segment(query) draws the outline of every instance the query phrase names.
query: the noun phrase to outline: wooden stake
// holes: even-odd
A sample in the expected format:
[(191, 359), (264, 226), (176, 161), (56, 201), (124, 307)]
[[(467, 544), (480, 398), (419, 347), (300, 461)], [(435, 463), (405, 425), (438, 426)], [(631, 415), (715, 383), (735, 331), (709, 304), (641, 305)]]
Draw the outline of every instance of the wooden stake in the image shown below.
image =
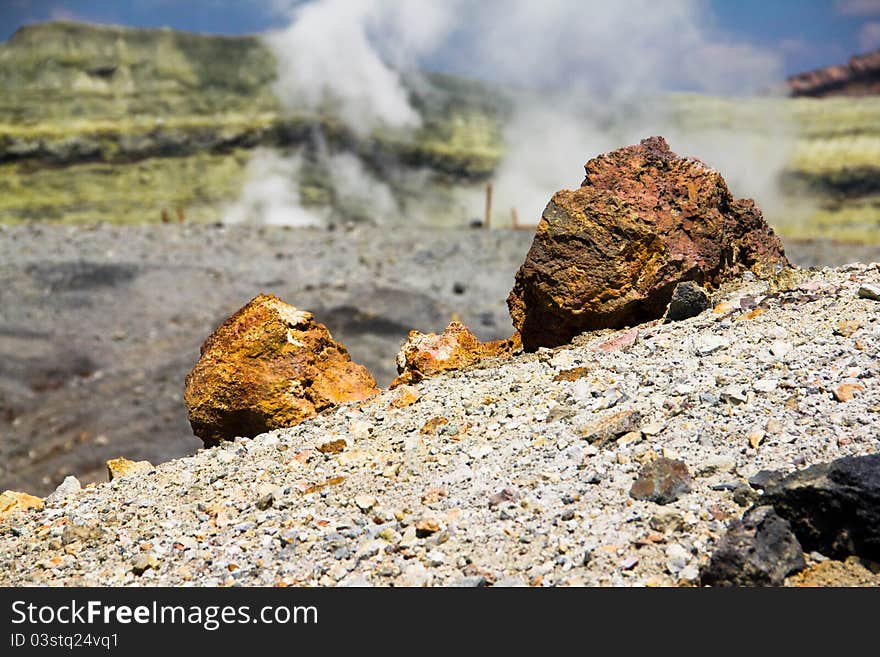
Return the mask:
[(491, 223), (492, 189), (492, 183), (488, 182), (486, 185), (486, 198), (485, 213), (484, 228), (489, 230)]
[(517, 231), (519, 228), (518, 216), (516, 208), (511, 208), (511, 212), (512, 228)]

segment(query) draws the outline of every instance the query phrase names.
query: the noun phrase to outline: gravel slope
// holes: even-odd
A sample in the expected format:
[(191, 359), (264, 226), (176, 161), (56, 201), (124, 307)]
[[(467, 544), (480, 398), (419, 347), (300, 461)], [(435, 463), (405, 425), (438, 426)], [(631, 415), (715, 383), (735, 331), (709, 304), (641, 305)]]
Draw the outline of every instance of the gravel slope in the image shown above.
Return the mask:
[[(659, 585), (692, 581), (728, 522), (759, 496), (744, 481), (760, 469), (790, 470), (841, 456), (880, 451), (880, 302), (857, 297), (860, 282), (880, 282), (880, 264), (807, 272), (778, 292), (752, 280), (716, 294), (715, 302), (731, 301), (728, 313), (708, 312), (680, 323), (639, 325), (634, 345), (627, 331), (583, 335), (571, 345), (421, 382), (418, 401), (400, 410), (388, 407), (395, 391), (334, 411), (306, 423), (161, 464), (154, 471), (48, 498), (45, 510), (16, 515), (0, 528), (0, 584), (131, 585), (484, 585)], [(640, 467), (657, 453), (682, 459), (693, 474), (692, 491), (664, 506), (628, 496)], [(587, 440), (592, 422), (620, 412), (639, 412), (638, 430), (600, 446)], [(838, 401), (833, 393), (841, 383), (862, 386), (851, 401)], [(338, 454), (325, 445), (342, 437), (348, 445)]]

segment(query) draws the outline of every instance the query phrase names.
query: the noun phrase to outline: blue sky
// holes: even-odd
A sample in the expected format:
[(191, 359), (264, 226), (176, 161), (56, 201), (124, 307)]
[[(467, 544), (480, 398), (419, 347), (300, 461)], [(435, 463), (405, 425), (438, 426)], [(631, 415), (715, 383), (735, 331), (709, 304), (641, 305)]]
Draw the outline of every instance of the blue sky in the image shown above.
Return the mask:
[[(844, 62), (850, 55), (880, 46), (880, 0), (707, 0), (717, 29), (740, 40), (777, 52), (782, 56), (785, 75), (834, 63)], [(284, 25), (286, 19), (277, 9), (279, 2), (271, 0), (119, 0), (0, 0), (0, 40), (5, 40), (24, 23), (66, 18), (144, 27), (167, 27), (198, 32), (236, 34), (256, 32)]]

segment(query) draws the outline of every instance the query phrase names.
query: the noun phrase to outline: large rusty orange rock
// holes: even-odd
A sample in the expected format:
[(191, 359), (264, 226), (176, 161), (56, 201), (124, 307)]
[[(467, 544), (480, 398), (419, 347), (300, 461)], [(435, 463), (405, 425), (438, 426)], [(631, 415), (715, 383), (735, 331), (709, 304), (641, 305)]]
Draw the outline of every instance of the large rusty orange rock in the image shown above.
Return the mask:
[(325, 326), (314, 321), (311, 313), (299, 310), (271, 295), (259, 295), (229, 318), (206, 340), (201, 349), (201, 357), (186, 379), (185, 399), (193, 432), (208, 445), (239, 436), (251, 437), (263, 432), (296, 424), (338, 404), (366, 399), (378, 392), (373, 378), (363, 366), (352, 362), (345, 347), (334, 340)]
[(472, 366), (487, 358), (508, 357), (522, 347), (517, 332), (511, 338), (483, 343), (464, 325), (457, 321), (452, 321), (441, 334), (424, 334), (418, 331), (410, 331), (407, 341), (403, 344), (397, 356), (397, 365), (399, 376), (392, 382), (391, 387), (418, 382), (427, 377), (433, 376), (441, 372), (461, 369)]
[(782, 245), (752, 200), (734, 200), (721, 174), (696, 159), (676, 156), (662, 137), (652, 137), (640, 143), (596, 157), (585, 164), (586, 177), (579, 189), (557, 191), (545, 209), (526, 260), (518, 272), (507, 304), (526, 351), (564, 344), (581, 332), (605, 328), (620, 328), (662, 317), (678, 282), (692, 281), (709, 288), (748, 269), (764, 277), (789, 264)]

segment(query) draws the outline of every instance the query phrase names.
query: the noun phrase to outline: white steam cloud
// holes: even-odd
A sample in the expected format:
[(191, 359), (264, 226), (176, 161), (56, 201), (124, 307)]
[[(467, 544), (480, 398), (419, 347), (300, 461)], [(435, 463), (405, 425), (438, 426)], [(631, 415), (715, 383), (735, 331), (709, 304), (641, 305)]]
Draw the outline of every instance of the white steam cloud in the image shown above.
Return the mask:
[[(747, 136), (737, 124), (723, 130), (709, 121), (704, 129), (680, 124), (661, 95), (672, 90), (742, 96), (773, 88), (781, 78), (781, 59), (775, 54), (719, 32), (707, 0), (590, 0), (324, 0), (286, 2), (279, 2), (291, 21), (289, 27), (266, 37), (279, 62), (277, 93), (288, 110), (317, 110), (337, 116), (357, 137), (366, 138), (376, 129), (410, 131), (420, 126), (420, 115), (411, 104), (404, 78), (411, 84), (420, 69), (438, 69), (503, 85), (515, 98), (514, 114), (505, 128), (505, 156), (495, 176), (495, 209), (505, 214), (515, 207), (523, 223), (535, 223), (553, 191), (580, 183), (584, 161), (598, 153), (632, 143), (652, 134), (664, 134), (678, 153), (698, 157), (721, 171), (736, 195), (754, 195), (762, 206), (776, 203), (776, 179), (785, 162), (790, 136), (771, 111), (753, 113)], [(361, 167), (348, 162), (332, 171), (339, 196), (348, 193), (346, 178), (360, 190), (374, 192), (360, 200), (373, 212), (385, 216), (397, 210), (390, 191)], [(255, 198), (278, 192), (279, 203), (269, 205), (266, 221), (299, 199), (264, 181)], [(296, 163), (286, 167), (275, 162), (275, 168), (288, 178)], [(473, 215), (480, 214), (472, 189)], [(302, 216), (292, 211), (292, 220), (303, 222)]]
[(225, 222), (233, 224), (248, 222), (272, 225), (286, 225), (302, 227), (323, 225), (323, 216), (302, 206), (299, 191), (300, 171), (302, 167), (302, 159), (298, 154), (290, 157), (283, 157), (270, 149), (260, 148), (255, 150), (246, 168), (246, 181), (239, 198), (225, 213)]
[[(267, 148), (257, 148), (252, 155), (245, 170), (246, 181), (239, 198), (225, 210), (225, 222), (230, 224), (247, 223), (301, 227), (325, 226), (333, 217), (330, 207), (317, 207), (302, 203), (300, 192), (304, 167), (308, 165), (301, 151), (285, 156)], [(368, 171), (357, 157), (349, 153), (328, 153), (325, 148), (319, 148), (319, 153), (312, 155), (318, 165), (333, 173), (335, 206), (352, 217), (367, 210), (375, 223), (383, 223), (400, 216), (401, 210), (388, 185), (378, 180)]]

